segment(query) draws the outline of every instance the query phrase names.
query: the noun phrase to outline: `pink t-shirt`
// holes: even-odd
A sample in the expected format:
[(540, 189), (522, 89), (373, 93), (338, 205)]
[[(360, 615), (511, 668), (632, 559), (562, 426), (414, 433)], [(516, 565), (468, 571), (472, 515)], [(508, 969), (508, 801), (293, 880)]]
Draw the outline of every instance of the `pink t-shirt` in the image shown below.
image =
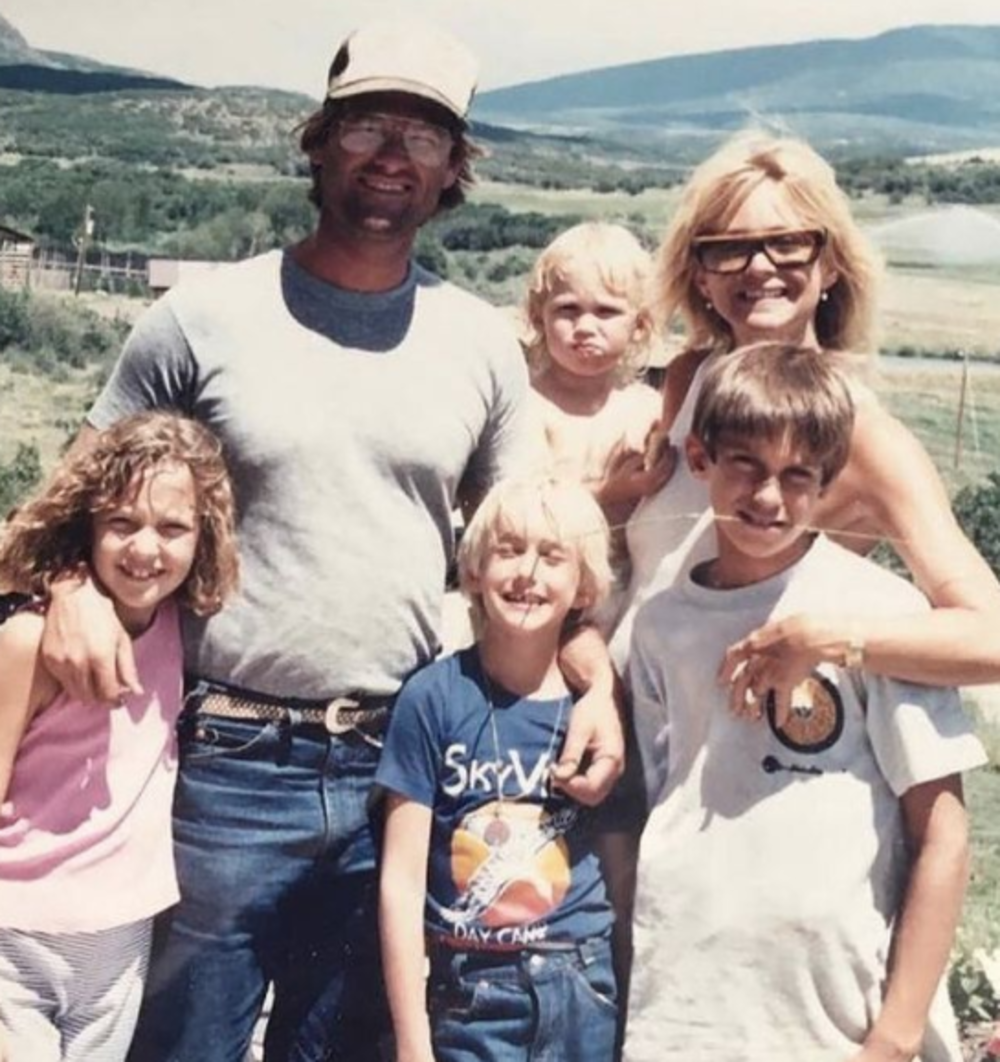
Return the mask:
[(134, 642), (137, 668), (145, 692), (113, 708), (81, 704), (62, 694), (33, 720), (19, 747), (7, 800), (0, 812), (0, 926), (42, 932), (94, 932), (149, 917), (178, 901), (171, 837), (171, 808), (177, 768), (176, 724), (182, 705), (182, 654), (177, 607), (169, 600), (160, 607), (151, 627)]

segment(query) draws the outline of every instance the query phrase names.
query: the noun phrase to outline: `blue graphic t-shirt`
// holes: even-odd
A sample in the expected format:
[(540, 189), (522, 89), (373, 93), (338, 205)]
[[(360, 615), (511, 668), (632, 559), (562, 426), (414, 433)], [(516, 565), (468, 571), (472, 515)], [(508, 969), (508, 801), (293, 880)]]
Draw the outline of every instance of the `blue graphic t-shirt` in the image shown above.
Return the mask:
[(550, 700), (521, 699), (486, 680), (475, 647), (431, 664), (406, 683), (397, 699), (376, 778), (378, 784), (433, 810), (428, 879), (427, 927), (430, 935), (473, 947), (526, 947), (581, 940), (607, 932), (613, 920), (590, 831), (590, 816), (584, 808), (548, 787), (549, 768), (558, 756), (570, 708), (569, 698)]

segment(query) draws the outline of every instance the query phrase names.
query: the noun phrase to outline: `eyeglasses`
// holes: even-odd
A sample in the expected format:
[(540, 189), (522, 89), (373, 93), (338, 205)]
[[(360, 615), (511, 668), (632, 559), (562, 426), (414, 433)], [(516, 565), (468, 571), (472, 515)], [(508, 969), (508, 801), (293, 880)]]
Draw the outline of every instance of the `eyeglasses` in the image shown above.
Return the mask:
[(338, 124), (338, 142), (343, 149), (353, 154), (366, 154), (378, 151), (391, 136), (399, 137), (407, 154), (413, 161), (429, 166), (440, 165), (448, 158), (454, 142), (451, 132), (444, 128), (425, 121), (378, 113), (369, 113), (341, 119)]
[(755, 256), (762, 252), (776, 269), (811, 265), (817, 260), (827, 240), (827, 231), (820, 229), (807, 230), (788, 230), (757, 237), (703, 236), (693, 240), (693, 253), (700, 266), (708, 272), (719, 274), (737, 274), (746, 270)]

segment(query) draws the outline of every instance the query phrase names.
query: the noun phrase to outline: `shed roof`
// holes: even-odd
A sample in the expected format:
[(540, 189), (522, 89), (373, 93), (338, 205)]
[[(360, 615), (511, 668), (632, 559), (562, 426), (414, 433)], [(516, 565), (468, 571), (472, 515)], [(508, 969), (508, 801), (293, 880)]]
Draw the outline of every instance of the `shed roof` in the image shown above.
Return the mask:
[(20, 242), (34, 243), (34, 237), (14, 229), (0, 222), (0, 238)]

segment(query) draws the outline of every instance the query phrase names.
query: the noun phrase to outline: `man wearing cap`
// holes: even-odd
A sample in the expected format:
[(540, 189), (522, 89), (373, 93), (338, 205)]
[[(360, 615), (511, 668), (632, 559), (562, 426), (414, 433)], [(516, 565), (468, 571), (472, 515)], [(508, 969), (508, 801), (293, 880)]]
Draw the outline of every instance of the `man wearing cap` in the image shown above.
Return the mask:
[[(196, 285), (177, 286), (139, 320), (76, 445), (88, 446), (97, 430), (141, 409), (171, 407), (203, 420), (221, 436), (235, 484), (243, 569), (241, 594), (221, 615), (185, 624), (188, 706), (182, 723), (174, 828), (181, 901), (160, 929), (132, 1056), (136, 1061), (241, 1062), (270, 982), (276, 993), (266, 1041), (267, 1060), (375, 1059), (386, 1020), (379, 977), (375, 921), (375, 845), (367, 817), (371, 783), (392, 698), (407, 675), (433, 658), (439, 647), (444, 578), (454, 543), (450, 515), (455, 502), (473, 500), (520, 457), (526, 377), (518, 345), (496, 311), (411, 262), (416, 232), (436, 211), (462, 202), (475, 150), (466, 137), (466, 115), (476, 85), (476, 61), (457, 40), (420, 26), (372, 25), (349, 36), (332, 61), (326, 102), (301, 128), (320, 217), (315, 232), (298, 245), (229, 267)], [(86, 581), (58, 589), (49, 616), (46, 659), (67, 688), (88, 700), (108, 700), (134, 683), (130, 646), (108, 605)], [(595, 769), (565, 783), (575, 795), (594, 798), (620, 768), (619, 736), (600, 707), (598, 732), (576, 719), (566, 746), (569, 775), (589, 743)]]

